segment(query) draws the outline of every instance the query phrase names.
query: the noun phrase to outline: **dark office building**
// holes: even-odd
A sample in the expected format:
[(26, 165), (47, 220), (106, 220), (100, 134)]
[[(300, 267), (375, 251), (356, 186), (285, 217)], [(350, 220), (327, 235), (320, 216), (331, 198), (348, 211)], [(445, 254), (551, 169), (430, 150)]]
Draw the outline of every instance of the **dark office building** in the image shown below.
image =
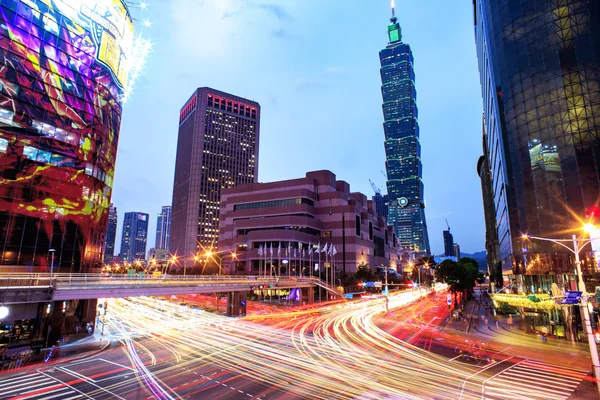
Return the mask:
[(379, 216), (383, 216), (387, 221), (388, 215), (388, 195), (381, 195), (381, 193), (376, 193), (372, 198), (372, 200), (375, 204), (377, 213)]
[[(484, 154), (479, 159), (477, 165), (477, 172), (480, 178), (481, 183), (486, 232), (486, 240), (485, 245), (486, 247), (488, 271), (491, 277), (491, 280), (496, 282), (501, 283), (502, 268), (499, 262), (499, 248), (498, 233), (496, 226), (494, 199), (491, 176), (490, 172), (489, 157), (486, 146), (487, 138), (484, 130), (483, 141), (483, 150)], [(510, 269), (507, 273), (511, 272)]]
[(430, 249), (425, 215), (424, 188), (422, 176), (421, 151), (419, 137), (418, 110), (416, 100), (415, 76), (413, 67), (414, 61), (410, 45), (402, 42), (401, 29), (393, 9), (391, 23), (388, 27), (389, 45), (380, 52), (384, 123), (387, 180), (387, 189), (389, 198), (388, 211), (388, 223), (393, 226), (404, 252), (413, 252), (416, 254), (429, 254)]
[(520, 236), (524, 233), (542, 237), (567, 238), (583, 223), (577, 220), (585, 218), (586, 209), (598, 204), (600, 189), (600, 28), (600, 3), (596, 0), (475, 0), (475, 29), (484, 107), (484, 120), (500, 252), (504, 270), (512, 269), (515, 274), (572, 271), (573, 264), (570, 252), (548, 242), (523, 241)]
[(106, 241), (104, 249), (104, 263), (109, 264), (113, 261), (116, 237), (118, 218), (117, 208), (111, 202), (109, 209), (108, 224), (106, 237)]
[(444, 254), (446, 257), (455, 255), (453, 246), (454, 244), (453, 236), (450, 232), (450, 229), (443, 231), (444, 250)]
[(88, 3), (63, 1), (53, 2), (36, 0), (25, 1), (1, 0), (0, 5), (0, 177), (0, 272), (5, 265), (13, 270), (50, 271), (50, 250), (54, 249), (54, 271), (84, 272), (101, 267), (105, 242), (124, 95), (127, 76), (129, 50), (122, 46), (127, 42), (122, 35), (132, 33), (133, 22), (124, 1), (96, 4), (93, 14), (103, 21), (90, 18)]
[(256, 182), (258, 170), (260, 119), (260, 105), (256, 102), (205, 87), (197, 89), (181, 110), (180, 117), (173, 194), (171, 232), (169, 248), (171, 253), (187, 257), (217, 247), (219, 232), (219, 218), (221, 195), (221, 189)]
[(158, 214), (157, 221), (156, 233), (155, 246), (156, 249), (169, 249), (170, 234), (171, 222), (171, 206), (163, 206), (160, 214)]
[(131, 262), (138, 260), (145, 260), (146, 252), (149, 215), (145, 213), (135, 212), (125, 212), (122, 233), (120, 256), (121, 260)]

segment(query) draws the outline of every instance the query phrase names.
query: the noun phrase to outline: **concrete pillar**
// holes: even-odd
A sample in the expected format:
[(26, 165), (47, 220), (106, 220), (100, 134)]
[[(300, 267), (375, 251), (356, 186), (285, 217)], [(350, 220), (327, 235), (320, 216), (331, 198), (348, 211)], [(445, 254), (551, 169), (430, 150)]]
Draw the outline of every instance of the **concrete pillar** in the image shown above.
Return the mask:
[(306, 288), (302, 288), (302, 303), (305, 304), (312, 304), (314, 301), (314, 287), (310, 287)]
[(241, 316), (239, 315), (246, 316), (246, 306), (247, 292), (231, 292), (227, 294), (227, 311), (226, 315), (229, 316)]

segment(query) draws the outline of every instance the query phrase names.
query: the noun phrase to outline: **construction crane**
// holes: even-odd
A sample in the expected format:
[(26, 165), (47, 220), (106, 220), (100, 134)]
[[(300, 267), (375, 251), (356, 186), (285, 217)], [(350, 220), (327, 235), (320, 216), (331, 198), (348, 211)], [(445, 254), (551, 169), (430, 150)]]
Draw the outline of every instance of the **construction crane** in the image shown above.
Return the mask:
[(450, 228), (447, 218), (445, 220), (448, 228), (448, 232), (450, 232)]
[(385, 172), (383, 171), (381, 171), (381, 172), (387, 182), (387, 176)]
[(381, 189), (379, 188), (369, 179), (369, 181), (376, 195), (380, 195), (381, 197)]

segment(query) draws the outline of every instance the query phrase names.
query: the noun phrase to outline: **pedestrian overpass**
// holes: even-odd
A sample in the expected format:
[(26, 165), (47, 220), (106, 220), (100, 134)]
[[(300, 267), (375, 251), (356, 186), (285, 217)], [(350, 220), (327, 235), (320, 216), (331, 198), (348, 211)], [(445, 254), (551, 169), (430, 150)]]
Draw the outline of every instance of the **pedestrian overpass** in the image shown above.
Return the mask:
[(273, 290), (281, 289), (306, 288), (312, 293), (315, 287), (319, 287), (339, 298), (343, 298), (343, 294), (339, 292), (333, 287), (315, 277), (272, 276), (200, 275), (187, 276), (169, 275), (154, 277), (150, 275), (104, 274), (75, 274), (19, 273), (0, 273), (0, 304), (15, 304), (49, 302), (55, 301), (146, 296), (163, 296), (167, 295), (247, 292), (260, 289)]

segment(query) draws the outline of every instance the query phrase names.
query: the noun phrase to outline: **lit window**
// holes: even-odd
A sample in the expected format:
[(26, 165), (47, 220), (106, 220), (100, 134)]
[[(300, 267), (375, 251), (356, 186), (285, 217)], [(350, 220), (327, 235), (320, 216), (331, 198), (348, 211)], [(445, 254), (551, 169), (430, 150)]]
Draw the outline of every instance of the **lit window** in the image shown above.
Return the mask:
[(24, 156), (31, 160), (35, 161), (37, 157), (37, 155), (38, 149), (34, 147), (28, 146), (24, 146), (23, 153)]
[(39, 150), (37, 156), (37, 161), (45, 164), (50, 163), (51, 153), (47, 151)]
[(8, 125), (12, 125), (13, 118), (14, 114), (12, 111), (6, 109), (0, 108), (0, 122), (4, 123)]
[(85, 174), (92, 176), (93, 174), (93, 168), (92, 164), (87, 163), (85, 169)]
[(6, 152), (7, 150), (8, 145), (8, 141), (6, 139), (0, 138), (0, 152)]

